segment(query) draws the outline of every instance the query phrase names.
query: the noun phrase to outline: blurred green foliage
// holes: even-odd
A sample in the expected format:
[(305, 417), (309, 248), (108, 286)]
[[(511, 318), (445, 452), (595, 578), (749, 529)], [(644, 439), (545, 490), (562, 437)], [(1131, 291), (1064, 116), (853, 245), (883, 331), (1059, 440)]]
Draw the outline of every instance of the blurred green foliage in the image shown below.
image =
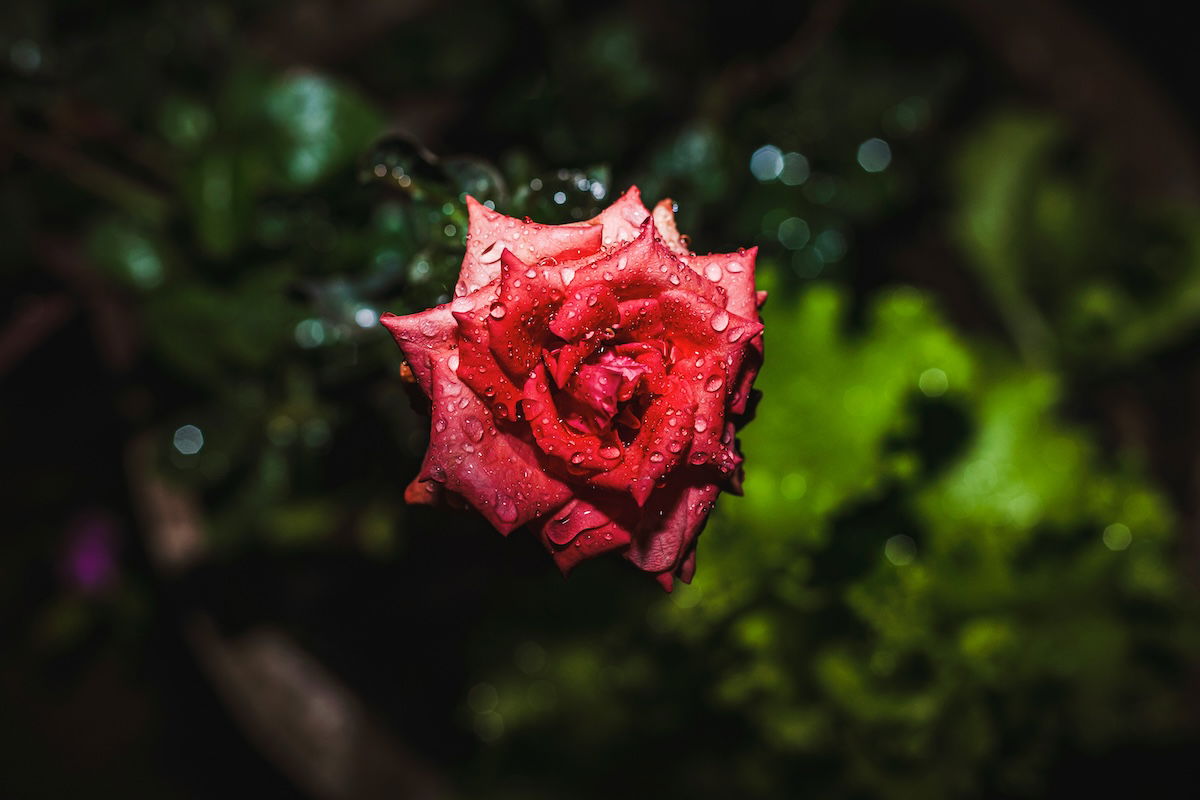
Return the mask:
[[(712, 764), (680, 779), (693, 792), (770, 792), (809, 770), (808, 786), (823, 796), (927, 797), (1032, 790), (1066, 741), (1090, 746), (1172, 725), (1171, 692), (1195, 638), (1180, 621), (1178, 578), (1170, 562), (1171, 511), (1133, 465), (1107, 464), (1084, 433), (1055, 419), (1060, 381), (965, 341), (942, 322), (928, 297), (904, 288), (876, 299), (863, 332), (847, 331), (844, 293), (820, 287), (777, 303), (766, 312), (770, 358), (758, 384), (765, 398), (741, 441), (754, 460), (744, 499), (724, 499), (706, 537), (695, 582), (651, 603), (644, 621), (619, 618), (546, 645), (545, 670), (510, 669), (487, 677), (499, 699), (477, 719), (485, 736), (490, 713), (517, 727), (515, 747), (542, 747), (552, 738), (555, 759), (579, 753), (609, 765), (649, 719), (706, 731), (716, 713), (730, 716), (721, 723)], [(558, 705), (546, 707), (547, 684), (558, 692)], [(695, 695), (681, 699), (675, 683), (685, 683)]]
[[(564, 584), (549, 566), (536, 578), (509, 576), (466, 638), (470, 673), (454, 724), (475, 741), (440, 764), (476, 797), (609, 797), (632, 780), (665, 796), (933, 797), (1035, 792), (1058, 755), (1173, 734), (1182, 726), (1181, 687), (1195, 651), (1192, 598), (1173, 565), (1178, 512), (1147, 474), (1146, 454), (1102, 447), (1096, 428), (1063, 412), (1081, 374), (1119, 370), (1194, 335), (1200, 315), (1200, 221), (1194, 208), (1131, 209), (1104, 157), (1054, 116), (992, 101), (962, 112), (960, 93), (979, 67), (965, 47), (898, 54), (855, 26), (757, 94), (723, 94), (726, 60), (681, 58), (674, 38), (600, 8), (576, 32), (566, 7), (542, 1), (522, 8), (524, 24), (550, 32), (533, 65), (509, 66), (519, 22), (488, 2), (460, 16), (425, 15), (341, 70), (288, 67), (249, 57), (236, 33), (246, 13), (219, 5), (113, 17), (109, 47), (134, 39), (145, 45), (141, 65), (69, 49), (29, 52), (51, 24), (31, 11), (28, 37), (3, 42), (17, 74), (5, 124), (21, 128), (20, 167), (0, 191), (4, 235), (25, 256), (5, 271), (37, 273), (38, 238), (65, 236), (120, 297), (140, 333), (141, 356), (123, 397), (133, 432), (150, 431), (162, 473), (200, 493), (215, 559), (353, 551), (384, 562), (407, 559), (404, 539), (449, 535), (401, 504), (401, 488), (419, 464), (427, 422), (410, 410), (395, 374), (399, 358), (376, 319), (448, 300), (464, 238), (466, 192), (513, 215), (560, 223), (589, 217), (634, 181), (651, 201), (668, 194), (679, 200), (681, 226), (703, 250), (761, 244), (760, 284), (771, 290), (760, 415), (741, 435), (747, 473), (745, 498), (724, 497), (700, 545), (697, 581), (669, 595), (620, 565), (586, 564)], [(390, 97), (408, 91), (467, 98), (451, 141), (488, 157), (432, 154), (394, 124)], [(124, 120), (134, 135), (96, 141), (57, 130), (55, 71), (86, 101)], [(1000, 319), (968, 334), (948, 320), (945, 275), (976, 276), (979, 301), (956, 316)], [(695, 8), (693, 23), (730, 48), (716, 12)], [(203, 431), (199, 449), (175, 446), (182, 425)], [(69, 160), (33, 141), (64, 148), (84, 140)], [(433, 587), (454, 565), (427, 565)], [(750, 39), (731, 58), (758, 57)]]

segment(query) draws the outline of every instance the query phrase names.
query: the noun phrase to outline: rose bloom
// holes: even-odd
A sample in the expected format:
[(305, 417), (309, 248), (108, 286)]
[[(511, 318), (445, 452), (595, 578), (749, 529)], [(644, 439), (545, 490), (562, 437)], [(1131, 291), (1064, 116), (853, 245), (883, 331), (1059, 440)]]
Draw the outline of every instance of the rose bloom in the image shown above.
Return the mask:
[(736, 447), (735, 430), (748, 419), (752, 384), (764, 353), (758, 311), (766, 295), (754, 289), (755, 248), (722, 255), (694, 255), (676, 228), (671, 200), (663, 200), (649, 213), (634, 186), (596, 218), (580, 224), (544, 225), (503, 216), (468, 197), (469, 223), (465, 254), (453, 301), (416, 314), (381, 317), (404, 354), (410, 375), (428, 399), (432, 421), (429, 446), (419, 474), (405, 492), (407, 502), (469, 504), (504, 535), (526, 524), (538, 535), (564, 573), (582, 560), (615, 550), (670, 590), (676, 575), (687, 583), (694, 573), (696, 540), (721, 488), (740, 493), (742, 459)]

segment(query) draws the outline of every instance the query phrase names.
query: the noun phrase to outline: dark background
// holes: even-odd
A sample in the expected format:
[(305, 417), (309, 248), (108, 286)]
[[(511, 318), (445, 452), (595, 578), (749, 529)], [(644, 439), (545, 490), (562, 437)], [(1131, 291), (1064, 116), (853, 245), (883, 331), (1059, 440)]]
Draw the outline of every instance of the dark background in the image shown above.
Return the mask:
[[(1194, 784), (1197, 735), (1195, 620), (1200, 432), (1200, 152), (1192, 33), (1176, 3), (814, 2), (785, 7), (657, 2), (578, 7), (559, 2), (15, 3), (0, 10), (0, 243), (0, 493), (7, 511), (0, 541), (0, 795), (16, 797), (399, 797), (788, 796), (887, 797), (1175, 794)], [(760, 245), (760, 283), (771, 289), (761, 417), (746, 431), (747, 497), (723, 499), (700, 548), (697, 584), (670, 596), (616, 559), (586, 565), (564, 582), (531, 536), (500, 537), (467, 515), (404, 507), (399, 495), (419, 464), (426, 421), (411, 411), (395, 376), (400, 358), (374, 319), (443, 302), (461, 256), (466, 191), (512, 214), (557, 223), (588, 217), (635, 182), (649, 203), (669, 194), (699, 251)]]

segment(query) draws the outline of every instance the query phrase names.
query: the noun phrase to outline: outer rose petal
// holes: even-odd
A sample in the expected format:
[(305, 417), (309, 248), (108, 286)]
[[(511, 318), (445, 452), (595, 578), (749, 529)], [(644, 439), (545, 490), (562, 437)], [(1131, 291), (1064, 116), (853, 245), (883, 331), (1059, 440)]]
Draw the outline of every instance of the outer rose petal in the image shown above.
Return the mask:
[(547, 225), (514, 219), (489, 209), (468, 195), (469, 236), (455, 295), (464, 296), (500, 277), (500, 253), (507, 248), (528, 263), (535, 263), (544, 258), (553, 258), (560, 262), (584, 258), (600, 250), (602, 233), (592, 224), (566, 225)]
[(603, 231), (603, 245), (609, 245), (629, 241), (636, 238), (643, 224), (651, 215), (641, 200), (640, 190), (635, 185), (588, 223), (601, 226)]
[(623, 505), (618, 503), (607, 513), (597, 505), (580, 498), (575, 498), (558, 511), (546, 517), (538, 527), (538, 535), (552, 555), (561, 571), (565, 574), (581, 561), (612, 550), (623, 548), (630, 543), (632, 529), (636, 515), (632, 505), (627, 502)]
[(676, 223), (673, 210), (674, 202), (669, 198), (665, 198), (656, 205), (652, 214), (655, 225), (663, 241), (672, 251), (681, 256), (687, 257), (690, 253), (683, 236), (679, 233)]
[(664, 245), (658, 241), (652, 224), (644, 224), (633, 241), (605, 257), (599, 258), (576, 270), (570, 289), (576, 290), (587, 285), (601, 283), (608, 286), (624, 301), (640, 297), (653, 297), (664, 291), (679, 290), (693, 293), (723, 308), (727, 300), (725, 290), (718, 285), (704, 279), (686, 265)]
[(432, 481), (461, 496), (487, 518), (492, 525), (504, 534), (560, 506), (570, 498), (571, 490), (548, 473), (541, 461), (536, 448), (516, 436), (498, 431), (489, 412), (480, 399), (456, 375), (458, 355), (452, 351), (436, 355), (432, 361), (433, 384), (432, 405), (433, 422), (428, 449), (417, 481)]
[(676, 471), (666, 487), (658, 491), (644, 511), (641, 522), (635, 531), (625, 557), (640, 568), (648, 572), (669, 573), (679, 566), (706, 522), (710, 510), (719, 490), (715, 484), (704, 482), (703, 476), (695, 470)]
[(391, 334), (402, 351), (420, 388), (428, 397), (432, 392), (432, 371), (431, 354), (445, 352), (453, 347), (456, 325), (447, 303), (416, 314), (401, 316), (385, 312), (379, 320)]

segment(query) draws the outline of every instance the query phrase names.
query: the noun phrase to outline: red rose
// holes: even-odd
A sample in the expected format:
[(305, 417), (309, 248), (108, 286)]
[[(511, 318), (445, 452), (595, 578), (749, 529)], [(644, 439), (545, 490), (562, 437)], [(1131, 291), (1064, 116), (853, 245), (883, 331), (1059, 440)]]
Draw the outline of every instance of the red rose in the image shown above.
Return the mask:
[(694, 572), (696, 539), (721, 488), (740, 491), (740, 458), (733, 433), (745, 418), (753, 380), (763, 357), (758, 310), (766, 295), (753, 289), (756, 248), (725, 255), (694, 256), (677, 230), (670, 200), (660, 202), (651, 216), (634, 187), (596, 218), (581, 224), (551, 226), (505, 217), (468, 197), (469, 233), (454, 301), (416, 314), (381, 318), (403, 351), (416, 382), (431, 401), (431, 439), (419, 476), (406, 489), (407, 502), (466, 501), (505, 534), (524, 524), (536, 531), (564, 573), (583, 559), (615, 549), (670, 589), (675, 575), (688, 582)]

